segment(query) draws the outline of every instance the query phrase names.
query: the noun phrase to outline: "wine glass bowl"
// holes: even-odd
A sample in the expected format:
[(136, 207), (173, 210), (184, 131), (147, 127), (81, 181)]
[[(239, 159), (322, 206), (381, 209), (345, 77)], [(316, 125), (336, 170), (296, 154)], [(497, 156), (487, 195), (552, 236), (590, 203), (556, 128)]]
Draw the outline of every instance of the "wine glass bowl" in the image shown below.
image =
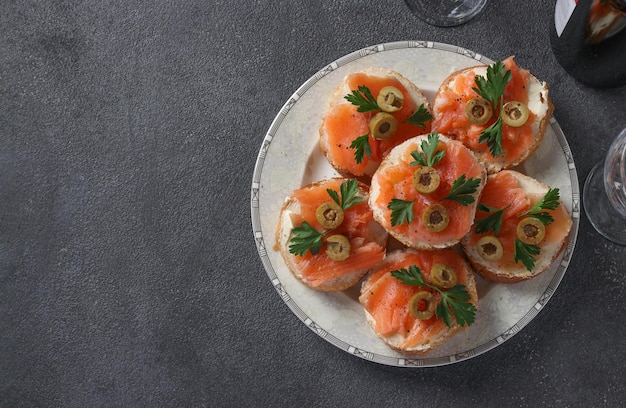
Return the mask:
[(419, 18), (432, 25), (445, 27), (459, 25), (468, 21), (480, 13), (488, 0), (404, 0), (411, 11)]
[(588, 175), (583, 190), (583, 205), (588, 218), (593, 226), (601, 235), (614, 242), (626, 246), (626, 127), (620, 133), (612, 143), (604, 160), (596, 164)]

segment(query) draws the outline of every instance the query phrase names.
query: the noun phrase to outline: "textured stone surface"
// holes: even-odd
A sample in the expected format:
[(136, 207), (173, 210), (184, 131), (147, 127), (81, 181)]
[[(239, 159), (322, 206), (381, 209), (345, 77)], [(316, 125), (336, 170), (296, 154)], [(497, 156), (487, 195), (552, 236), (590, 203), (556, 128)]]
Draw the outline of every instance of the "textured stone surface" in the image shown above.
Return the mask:
[(369, 406), (373, 405), (470, 406), (620, 406), (624, 395), (624, 304), (626, 250), (601, 238), (582, 215), (576, 251), (564, 279), (549, 303), (526, 328), (495, 350), (461, 363), (437, 368), (408, 370), (374, 364), (347, 354), (317, 336), (291, 313), (273, 288), (258, 257), (250, 222), (250, 185), (257, 153), (273, 118), (292, 93), (318, 69), (353, 50), (384, 42), (413, 39), (456, 44), (499, 60), (511, 55), (550, 85), (556, 116), (573, 150), (581, 186), (588, 171), (603, 156), (613, 137), (624, 127), (625, 89), (595, 90), (576, 83), (557, 64), (550, 49), (549, 34), (553, 24), (553, 2), (490, 2), (482, 15), (464, 26), (447, 28), (430, 27), (409, 13), (403, 1), (276, 1), (230, 2), (219, 1), (94, 1), (72, 2), (15, 1), (3, 5), (0, 14), (0, 407), (191, 406)]

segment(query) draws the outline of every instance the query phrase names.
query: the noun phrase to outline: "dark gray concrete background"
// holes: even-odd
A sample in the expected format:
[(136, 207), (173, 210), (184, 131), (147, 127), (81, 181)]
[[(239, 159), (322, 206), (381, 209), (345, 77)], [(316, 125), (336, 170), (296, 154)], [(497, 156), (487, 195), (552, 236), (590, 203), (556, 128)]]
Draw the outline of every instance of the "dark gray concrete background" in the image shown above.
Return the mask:
[(399, 40), (429, 40), (459, 45), (498, 60), (516, 54), (516, 61), (550, 84), (555, 113), (572, 149), (581, 183), (593, 164), (602, 158), (613, 137), (625, 126), (626, 89), (598, 90), (577, 83), (558, 66), (549, 47), (555, 1), (491, 1), (482, 16), (463, 26), (443, 29), (426, 25), (411, 14), (402, 0), (360, 1), (15, 1), (4, 1), (0, 7), (0, 407), (140, 407), (343, 406), (620, 407), (625, 393), (625, 249), (600, 238), (583, 215), (575, 255), (560, 287), (540, 315), (504, 345), (468, 361), (439, 368), (409, 370), (378, 365), (347, 354), (318, 337), (290, 312), (273, 288), (258, 257), (250, 222), (250, 186), (257, 153), (274, 116), (294, 91), (316, 71), (345, 54), (370, 45)]

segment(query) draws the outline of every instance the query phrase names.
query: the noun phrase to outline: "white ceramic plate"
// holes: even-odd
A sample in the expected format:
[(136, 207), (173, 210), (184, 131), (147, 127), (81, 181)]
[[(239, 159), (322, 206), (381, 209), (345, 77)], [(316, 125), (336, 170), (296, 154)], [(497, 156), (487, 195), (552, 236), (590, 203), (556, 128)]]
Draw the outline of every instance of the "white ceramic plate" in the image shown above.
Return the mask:
[(579, 189), (574, 162), (564, 135), (556, 120), (552, 118), (543, 142), (533, 157), (517, 169), (553, 187), (559, 187), (563, 202), (573, 217), (573, 225), (567, 246), (548, 271), (529, 281), (511, 285), (493, 283), (477, 278), (479, 301), (475, 323), (432, 352), (416, 358), (391, 350), (375, 335), (365, 320), (363, 309), (357, 300), (360, 286), (339, 293), (323, 293), (309, 289), (294, 278), (284, 263), (278, 251), (273, 250), (275, 229), (282, 203), (293, 190), (311, 182), (337, 175), (327, 162), (318, 146), (318, 129), (331, 94), (346, 74), (369, 67), (382, 67), (399, 71), (419, 86), (431, 101), (441, 82), (452, 72), (465, 67), (493, 63), (490, 59), (460, 47), (434, 42), (407, 41), (381, 44), (351, 53), (326, 66), (307, 81), (292, 95), (275, 118), (264, 139), (257, 160), (251, 188), (251, 212), (254, 237), (261, 260), (273, 285), (284, 302), (303, 323), (321, 337), (343, 350), (356, 356), (386, 365), (411, 367), (444, 365), (468, 359), (500, 345), (528, 324), (546, 304), (557, 288), (566, 271), (575, 244), (579, 223)]

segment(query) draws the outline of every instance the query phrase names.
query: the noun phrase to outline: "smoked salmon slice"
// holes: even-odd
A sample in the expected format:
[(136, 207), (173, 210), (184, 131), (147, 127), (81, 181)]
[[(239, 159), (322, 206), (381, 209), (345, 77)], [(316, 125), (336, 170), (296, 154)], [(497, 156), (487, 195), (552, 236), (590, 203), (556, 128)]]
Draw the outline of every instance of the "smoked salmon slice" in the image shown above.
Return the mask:
[[(406, 141), (392, 150), (373, 176), (370, 191), (370, 205), (374, 212), (375, 219), (393, 236), (407, 246), (422, 249), (440, 248), (453, 246), (468, 233), (473, 221), (478, 197), (486, 179), (486, 171), (471, 151), (460, 142), (452, 140), (445, 136), (433, 133), (416, 137)], [(439, 174), (440, 184), (434, 192), (426, 194), (417, 191), (412, 180), (416, 170), (424, 166), (416, 165), (413, 154), (422, 152), (422, 145), (435, 135), (438, 140), (437, 150), (445, 153), (442, 159), (433, 166)], [(443, 206), (449, 215), (449, 224), (442, 231), (433, 231), (422, 221), (426, 209), (437, 204)], [(446, 199), (453, 191), (453, 186), (461, 177), (478, 182), (476, 190), (470, 194), (473, 201), (465, 205), (451, 199)], [(412, 221), (393, 224), (394, 211), (390, 204), (393, 200), (401, 200), (411, 205), (407, 212)]]
[[(504, 170), (498, 173), (490, 175), (480, 197), (475, 223), (470, 232), (461, 242), (476, 272), (487, 279), (505, 283), (513, 283), (536, 276), (547, 268), (563, 247), (572, 225), (571, 215), (559, 199), (557, 208), (537, 210), (537, 206), (551, 189), (533, 178), (512, 170)], [(552, 220), (545, 226), (545, 236), (541, 242), (535, 244), (540, 252), (533, 255), (534, 267), (529, 270), (520, 259), (516, 260), (516, 241), (519, 237), (517, 231), (519, 222), (527, 217), (534, 206), (536, 213), (542, 212), (548, 214)], [(496, 237), (502, 245), (502, 256), (498, 259), (487, 259), (479, 254), (478, 245), (480, 240), (485, 237)], [(488, 226), (496, 224), (486, 222), (490, 216), (493, 221), (497, 212), (501, 213), (501, 221), (497, 231)], [(481, 230), (482, 226), (487, 226), (487, 230)]]
[(479, 304), (474, 277), (471, 268), (460, 254), (451, 248), (432, 251), (418, 251), (413, 249), (393, 250), (381, 264), (368, 274), (362, 285), (359, 301), (364, 307), (367, 320), (375, 332), (387, 345), (396, 350), (409, 353), (424, 353), (432, 350), (467, 325), (460, 326), (453, 316), (450, 327), (436, 315), (424, 320), (417, 319), (409, 310), (409, 304), (413, 296), (422, 291), (432, 293), (436, 303), (441, 302), (442, 294), (430, 286), (415, 286), (406, 284), (392, 275), (392, 271), (396, 271), (414, 266), (418, 268), (426, 284), (434, 285), (431, 275), (434, 265), (442, 263), (455, 270), (458, 285), (463, 285), (470, 298), (466, 301), (475, 307)]
[(528, 107), (528, 120), (518, 128), (502, 123), (501, 145), (504, 152), (496, 157), (492, 153), (486, 141), (480, 141), (482, 133), (497, 121), (500, 111), (499, 106), (493, 107), (493, 116), (484, 124), (473, 124), (466, 112), (466, 106), (469, 101), (479, 96), (476, 90), (476, 75), (485, 77), (486, 66), (463, 69), (452, 74), (441, 85), (433, 100), (433, 116), (432, 129), (459, 141), (476, 153), (480, 160), (485, 162), (488, 172), (492, 173), (518, 165), (531, 156), (538, 147), (543, 137), (548, 120), (553, 110), (553, 106), (549, 96), (547, 85), (540, 81), (527, 70), (520, 68), (515, 62), (512, 56), (501, 62), (512, 77), (504, 89), (502, 104), (512, 101), (520, 102)]
[[(335, 92), (320, 127), (320, 147), (331, 165), (344, 177), (355, 177), (367, 183), (385, 155), (395, 146), (412, 137), (430, 131), (432, 118), (429, 101), (417, 86), (395, 71), (373, 68), (347, 75)], [(345, 97), (365, 86), (375, 99), (383, 88), (393, 86), (400, 91), (404, 97), (401, 109), (390, 113), (397, 121), (397, 130), (388, 139), (376, 139), (370, 130), (370, 120), (382, 110), (375, 109), (360, 113), (358, 106), (349, 102)], [(407, 120), (421, 108), (425, 116), (420, 126)], [(366, 144), (361, 143), (362, 149), (359, 155), (355, 143), (359, 138), (366, 138)]]
[[(353, 179), (333, 178), (316, 182), (295, 190), (286, 200), (282, 208), (276, 234), (276, 249), (280, 250), (284, 260), (291, 271), (297, 278), (311, 288), (324, 291), (334, 291), (347, 289), (357, 283), (363, 275), (384, 258), (386, 250), (387, 234), (373, 219), (373, 214), (367, 203), (368, 195), (368, 186)], [(341, 191), (351, 183), (355, 188), (355, 195), (360, 201), (343, 211), (343, 220), (339, 226), (331, 228), (323, 227), (315, 214), (318, 207), (334, 200), (327, 190), (335, 192), (340, 201), (345, 198)], [(308, 224), (314, 233), (320, 233), (321, 246), (318, 251), (308, 250), (301, 254), (297, 254), (290, 248), (293, 244), (294, 229)], [(348, 258), (340, 261), (332, 260), (326, 252), (328, 238), (332, 235), (343, 235), (349, 240), (350, 249)]]

